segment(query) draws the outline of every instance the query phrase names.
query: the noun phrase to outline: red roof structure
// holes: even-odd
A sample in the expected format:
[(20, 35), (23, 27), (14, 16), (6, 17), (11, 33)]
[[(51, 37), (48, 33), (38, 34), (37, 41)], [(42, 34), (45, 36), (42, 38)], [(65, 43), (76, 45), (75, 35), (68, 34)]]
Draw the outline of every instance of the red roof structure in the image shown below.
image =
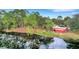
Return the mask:
[(64, 27), (54, 26), (52, 29), (52, 31), (60, 33), (64, 33), (69, 31), (69, 28), (68, 27)]

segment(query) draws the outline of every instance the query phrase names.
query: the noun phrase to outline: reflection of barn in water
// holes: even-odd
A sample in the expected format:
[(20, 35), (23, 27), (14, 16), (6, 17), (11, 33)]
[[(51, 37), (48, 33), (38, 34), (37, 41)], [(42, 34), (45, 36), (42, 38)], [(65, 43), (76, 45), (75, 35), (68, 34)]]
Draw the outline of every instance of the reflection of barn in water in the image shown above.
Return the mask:
[(52, 31), (60, 33), (64, 33), (69, 31), (70, 28), (69, 28), (65, 26), (54, 26), (53, 28), (52, 26)]

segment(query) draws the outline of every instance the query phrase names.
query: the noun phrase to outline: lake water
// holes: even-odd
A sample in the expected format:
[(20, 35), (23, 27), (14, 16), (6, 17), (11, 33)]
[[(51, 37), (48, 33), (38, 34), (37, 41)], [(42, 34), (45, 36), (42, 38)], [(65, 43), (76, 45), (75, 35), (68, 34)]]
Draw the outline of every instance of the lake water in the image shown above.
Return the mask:
[[(43, 48), (47, 49), (45, 48), (50, 49), (67, 49), (67, 44), (64, 40), (60, 38), (54, 37), (52, 40), (51, 38), (52, 42), (47, 45), (41, 44), (43, 45), (40, 45), (39, 49), (45, 49)], [(47, 46), (48, 46), (48, 47), (47, 48)]]

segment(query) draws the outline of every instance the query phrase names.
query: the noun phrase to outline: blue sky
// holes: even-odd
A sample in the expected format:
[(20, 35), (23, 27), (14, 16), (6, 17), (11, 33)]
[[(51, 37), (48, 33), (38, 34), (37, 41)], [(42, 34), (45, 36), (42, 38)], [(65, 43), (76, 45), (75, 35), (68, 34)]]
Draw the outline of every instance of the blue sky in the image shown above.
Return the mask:
[[(35, 12), (39, 12), (40, 14), (40, 15), (48, 17), (46, 16), (49, 16), (51, 18), (57, 18), (57, 16), (61, 16), (65, 17), (68, 16), (72, 16), (74, 14), (78, 14), (79, 13), (79, 9), (28, 9), (28, 10), (30, 13)], [(10, 9), (7, 9), (7, 11), (10, 11)]]
[(67, 16), (71, 16), (75, 14), (78, 14), (79, 13), (79, 9), (30, 9), (29, 12), (34, 12), (32, 11), (38, 12), (43, 16), (49, 16), (51, 18), (57, 18), (57, 16), (61, 16), (66, 17)]

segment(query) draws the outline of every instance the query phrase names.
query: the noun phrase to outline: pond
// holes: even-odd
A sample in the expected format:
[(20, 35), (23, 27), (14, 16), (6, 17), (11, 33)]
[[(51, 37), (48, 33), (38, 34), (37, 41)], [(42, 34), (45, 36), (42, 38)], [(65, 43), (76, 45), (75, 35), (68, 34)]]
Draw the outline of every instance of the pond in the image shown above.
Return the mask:
[(51, 43), (50, 42), (48, 49), (67, 49), (67, 44), (63, 39), (56, 37), (55, 37), (52, 39), (50, 39), (55, 41)]
[[(72, 43), (64, 41), (64, 39), (57, 37), (49, 38), (42, 36), (37, 35), (33, 35), (29, 36), (29, 38), (24, 38), (20, 36), (13, 35), (9, 34), (11, 35), (7, 34), (0, 34), (0, 49), (79, 49), (79, 44), (78, 43), (74, 43), (70, 42)], [(30, 38), (30, 37), (31, 37), (32, 38)]]
[(40, 45), (40, 49), (45, 49), (43, 48), (48, 49), (79, 49), (79, 42), (74, 42), (70, 41), (72, 42), (68, 41), (70, 42), (64, 40), (64, 39), (57, 37), (55, 37), (51, 39), (51, 42), (46, 45), (47, 44), (42, 44)]

